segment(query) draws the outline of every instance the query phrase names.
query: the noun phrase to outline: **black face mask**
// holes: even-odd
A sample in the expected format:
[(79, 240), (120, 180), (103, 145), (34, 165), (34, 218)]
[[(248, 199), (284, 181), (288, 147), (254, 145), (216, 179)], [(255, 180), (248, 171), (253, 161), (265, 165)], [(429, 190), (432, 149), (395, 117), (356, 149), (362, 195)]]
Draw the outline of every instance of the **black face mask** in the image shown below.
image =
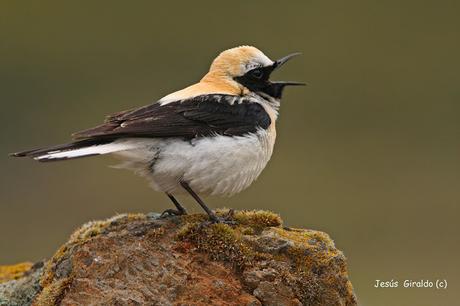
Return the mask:
[(290, 59), (295, 56), (300, 54), (298, 53), (294, 53), (280, 59), (276, 61), (271, 65), (262, 67), (255, 68), (246, 72), (243, 76), (235, 77), (234, 79), (241, 84), (246, 87), (250, 90), (254, 92), (261, 92), (266, 94), (276, 99), (281, 99), (284, 87), (290, 85), (305, 85), (305, 83), (298, 82), (284, 81), (270, 81), (269, 78), (272, 72), (280, 67)]

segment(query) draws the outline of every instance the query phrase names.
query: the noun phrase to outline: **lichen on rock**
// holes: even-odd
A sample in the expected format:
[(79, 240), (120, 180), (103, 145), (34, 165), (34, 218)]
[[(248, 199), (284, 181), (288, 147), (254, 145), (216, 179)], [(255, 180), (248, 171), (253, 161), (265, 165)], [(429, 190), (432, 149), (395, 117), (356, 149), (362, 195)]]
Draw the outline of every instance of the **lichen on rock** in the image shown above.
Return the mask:
[[(335, 246), (327, 234), (316, 231), (283, 227), (281, 218), (276, 214), (265, 211), (236, 211), (233, 215), (234, 224), (212, 224), (206, 221), (206, 217), (200, 214), (162, 218), (157, 214), (129, 214), (119, 215), (107, 220), (89, 222), (73, 233), (71, 237), (41, 269), (39, 273), (35, 272), (35, 291), (28, 294), (29, 304), (36, 305), (118, 305), (139, 305), (155, 303), (163, 305), (357, 305), (347, 273), (345, 257)], [(9, 294), (17, 297), (22, 291), (10, 286)], [(8, 300), (0, 284), (0, 303)], [(228, 214), (228, 210), (220, 210), (216, 213), (223, 216)], [(8, 280), (5, 285), (19, 280)]]
[(11, 266), (0, 266), (0, 306), (15, 306), (30, 305), (37, 294), (41, 289), (39, 282), (41, 276), (43, 272), (43, 262), (40, 262), (33, 264), (27, 262)]
[(29, 262), (24, 262), (22, 263), (17, 264), (13, 265), (10, 265), (0, 266), (0, 283), (3, 283), (12, 280), (18, 279), (24, 276), (25, 273), (30, 270), (33, 265), (33, 263)]

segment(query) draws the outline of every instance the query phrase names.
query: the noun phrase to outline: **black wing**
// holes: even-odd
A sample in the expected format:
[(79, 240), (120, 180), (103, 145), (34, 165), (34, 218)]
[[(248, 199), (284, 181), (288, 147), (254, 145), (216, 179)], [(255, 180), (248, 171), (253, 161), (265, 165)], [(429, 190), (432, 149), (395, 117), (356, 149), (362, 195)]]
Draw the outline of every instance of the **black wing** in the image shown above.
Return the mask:
[(121, 112), (108, 117), (105, 124), (73, 134), (76, 139), (112, 139), (124, 137), (179, 137), (187, 139), (204, 136), (219, 135), (237, 136), (255, 132), (259, 128), (266, 129), (271, 124), (271, 119), (262, 106), (258, 103), (250, 102), (247, 98), (229, 95), (219, 95), (204, 95), (163, 105), (156, 103), (134, 110)]

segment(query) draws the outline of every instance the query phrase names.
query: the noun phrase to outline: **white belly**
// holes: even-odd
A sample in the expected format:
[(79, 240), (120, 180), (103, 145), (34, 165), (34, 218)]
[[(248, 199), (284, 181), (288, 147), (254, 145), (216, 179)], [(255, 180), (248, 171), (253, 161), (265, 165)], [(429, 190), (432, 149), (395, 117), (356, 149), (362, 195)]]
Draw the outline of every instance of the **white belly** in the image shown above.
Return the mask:
[(256, 133), (246, 136), (229, 137), (225, 136), (216, 136), (190, 141), (175, 139), (138, 139), (143, 145), (138, 149), (115, 153), (127, 161), (120, 167), (129, 168), (146, 177), (151, 181), (151, 185), (155, 190), (175, 194), (185, 192), (179, 183), (181, 179), (187, 182), (194, 191), (200, 194), (223, 195), (229, 196), (239, 192), (246, 188), (259, 176), (271, 157), (276, 136), (273, 128), (268, 130), (260, 130)]

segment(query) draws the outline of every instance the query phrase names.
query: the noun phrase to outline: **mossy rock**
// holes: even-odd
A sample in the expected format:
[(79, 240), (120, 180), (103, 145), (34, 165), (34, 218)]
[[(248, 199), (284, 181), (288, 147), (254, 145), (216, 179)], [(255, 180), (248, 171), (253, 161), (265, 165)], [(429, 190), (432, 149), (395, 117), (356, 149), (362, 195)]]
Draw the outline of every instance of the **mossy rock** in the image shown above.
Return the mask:
[[(348, 278), (345, 257), (335, 246), (327, 234), (311, 230), (286, 228), (277, 214), (265, 211), (235, 211), (232, 216), (235, 224), (211, 224), (203, 214), (159, 218), (158, 214), (122, 214), (106, 220), (89, 222), (73, 233), (70, 238), (43, 267), (35, 283), (38, 289), (29, 304), (37, 305), (82, 304), (109, 305), (118, 304), (127, 305), (148, 304), (154, 302), (159, 304), (234, 305), (357, 305), (351, 284)], [(218, 210), (217, 215), (224, 216), (229, 214), (229, 210)], [(0, 302), (2, 294), (0, 287)]]
[[(265, 211), (237, 211), (234, 216), (237, 225), (215, 224), (204, 227), (199, 223), (187, 223), (179, 232), (178, 239), (191, 242), (202, 252), (206, 253), (214, 260), (224, 261), (238, 269), (243, 276), (243, 280), (265, 305), (278, 305), (286, 303), (286, 298), (292, 298), (294, 305), (296, 300), (304, 305), (355, 305), (356, 301), (351, 284), (348, 279), (346, 264), (346, 260), (342, 252), (336, 249), (334, 243), (327, 234), (317, 231), (282, 227), (282, 221), (279, 215)], [(276, 277), (272, 277), (269, 282), (262, 276), (267, 271), (275, 271)], [(220, 211), (220, 215), (226, 215), (228, 211)], [(265, 292), (266, 290), (275, 292)]]

